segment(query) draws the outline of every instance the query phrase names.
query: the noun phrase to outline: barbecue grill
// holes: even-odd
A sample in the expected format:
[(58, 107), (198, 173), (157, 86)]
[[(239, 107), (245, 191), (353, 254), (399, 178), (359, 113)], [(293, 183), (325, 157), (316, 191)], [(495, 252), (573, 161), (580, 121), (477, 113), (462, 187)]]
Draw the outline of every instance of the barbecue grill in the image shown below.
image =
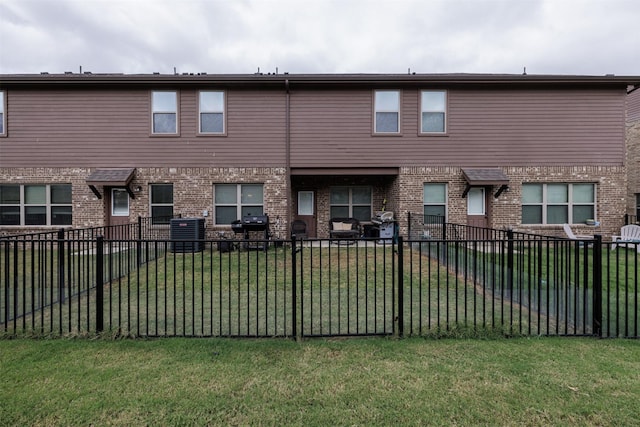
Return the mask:
[(231, 223), (231, 226), (232, 230), (236, 235), (241, 234), (243, 239), (245, 231), (241, 220), (236, 220)]
[(377, 243), (383, 243), (390, 240), (395, 238), (396, 224), (394, 217), (394, 213), (390, 211), (377, 211), (371, 219), (371, 221), (376, 229), (378, 229), (380, 239)]
[(268, 244), (269, 234), (269, 220), (268, 215), (265, 214), (261, 215), (244, 215), (241, 221), (235, 221), (232, 224), (232, 230), (237, 233), (240, 233), (240, 230), (236, 231), (237, 228), (242, 230), (243, 237), (246, 241), (244, 246), (248, 249), (261, 249), (266, 250)]
[(247, 215), (243, 216), (242, 223), (245, 230), (252, 231), (264, 231), (268, 229), (269, 222), (268, 215)]

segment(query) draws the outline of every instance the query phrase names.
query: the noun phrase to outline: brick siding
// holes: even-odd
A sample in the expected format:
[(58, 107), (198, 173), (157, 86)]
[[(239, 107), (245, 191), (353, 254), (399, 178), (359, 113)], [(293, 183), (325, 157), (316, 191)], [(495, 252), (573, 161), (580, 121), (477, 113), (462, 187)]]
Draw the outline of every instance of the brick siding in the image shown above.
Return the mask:
[[(214, 226), (213, 186), (217, 183), (264, 183), (264, 211), (269, 214), (272, 224), (271, 229), (275, 232), (282, 232), (286, 224), (288, 202), (287, 197), (286, 170), (282, 168), (138, 168), (130, 186), (134, 191), (135, 199), (130, 200), (130, 222), (135, 222), (139, 216), (146, 217), (150, 216), (149, 184), (172, 183), (174, 192), (174, 214), (179, 214), (183, 217), (203, 217), (203, 211), (209, 211), (206, 220), (208, 237), (217, 236), (217, 231), (230, 231), (230, 226)], [(85, 182), (92, 170), (80, 168), (30, 168), (8, 169), (0, 169), (0, 183), (30, 184), (72, 183), (73, 228), (97, 227), (105, 225), (106, 215), (105, 198), (98, 199)], [(60, 227), (3, 227), (4, 234), (25, 231), (49, 231)], [(99, 192), (104, 194), (104, 188), (98, 187)], [(142, 190), (136, 191), (137, 186)]]
[[(230, 226), (214, 226), (213, 186), (217, 183), (264, 183), (264, 210), (270, 217), (272, 234), (277, 237), (288, 238), (288, 218), (295, 216), (295, 202), (289, 198), (286, 168), (138, 168), (130, 187), (141, 189), (130, 202), (130, 221), (135, 222), (138, 216), (150, 216), (149, 185), (157, 183), (172, 183), (174, 191), (174, 213), (187, 217), (201, 217), (206, 209), (207, 238), (217, 237), (219, 231), (230, 231)], [(608, 236), (620, 230), (631, 194), (627, 194), (627, 171), (626, 167), (575, 166), (571, 167), (507, 167), (502, 170), (510, 179), (509, 189), (497, 199), (491, 196), (491, 228), (513, 228), (517, 230), (549, 234), (563, 235), (561, 225), (520, 226), (521, 212), (521, 191), (523, 182), (558, 183), (588, 182), (597, 184), (597, 217), (602, 227), (575, 226), (575, 232), (584, 234), (598, 232)], [(385, 197), (387, 210), (395, 212), (402, 235), (407, 234), (407, 213), (421, 213), (423, 209), (423, 183), (448, 183), (448, 222), (466, 224), (467, 202), (461, 196), (466, 186), (460, 167), (402, 167), (398, 177), (379, 177), (375, 176), (343, 177), (338, 183), (335, 177), (307, 177), (307, 183), (294, 182), (290, 197), (294, 198), (300, 184), (317, 190), (317, 237), (328, 237), (329, 223), (329, 188), (333, 185), (370, 185), (373, 190), (373, 211), (381, 210)], [(93, 170), (81, 168), (30, 168), (0, 169), (0, 183), (43, 183), (72, 183), (73, 227), (103, 226), (105, 222), (104, 198), (99, 201), (84, 181)], [(16, 227), (5, 227), (3, 231), (17, 232)], [(630, 186), (630, 192), (640, 192), (640, 188)], [(636, 126), (632, 131), (640, 133), (640, 126)], [(635, 145), (639, 138), (629, 138)], [(638, 154), (633, 159), (628, 160), (638, 162)], [(57, 227), (40, 227), (49, 230)], [(639, 167), (632, 172), (637, 174)]]
[[(577, 225), (573, 227), (577, 234), (587, 234), (600, 233), (604, 235), (616, 234), (622, 224), (626, 200), (626, 167), (574, 166), (570, 167), (513, 167), (501, 168), (509, 178), (509, 190), (502, 193), (497, 199), (491, 196), (491, 228), (510, 228), (521, 231), (564, 236), (561, 225), (520, 225), (522, 211), (521, 207), (522, 183), (574, 183), (585, 182), (597, 184), (597, 198), (596, 215), (601, 224), (600, 228)], [(423, 212), (423, 184), (428, 182), (437, 183), (446, 183), (448, 192), (448, 222), (464, 224), (467, 222), (467, 199), (461, 197), (466, 187), (466, 182), (462, 176), (461, 168), (453, 167), (407, 167), (401, 169), (399, 183), (400, 203), (402, 207), (399, 213), (401, 233), (407, 234), (406, 212), (419, 213)], [(492, 189), (494, 193), (498, 190), (495, 185)]]

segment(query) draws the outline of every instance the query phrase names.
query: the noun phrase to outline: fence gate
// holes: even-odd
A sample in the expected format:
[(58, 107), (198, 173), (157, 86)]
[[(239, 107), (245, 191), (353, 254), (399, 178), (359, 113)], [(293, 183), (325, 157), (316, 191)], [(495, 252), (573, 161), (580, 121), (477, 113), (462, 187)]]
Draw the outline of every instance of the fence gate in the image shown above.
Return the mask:
[(395, 306), (397, 299), (397, 245), (392, 242), (378, 242), (371, 240), (348, 241), (340, 240), (307, 240), (303, 242), (293, 240), (293, 267), (295, 311), (293, 322), (301, 328), (294, 334), (305, 337), (375, 335), (389, 335), (395, 332), (394, 320), (397, 316), (397, 310)]

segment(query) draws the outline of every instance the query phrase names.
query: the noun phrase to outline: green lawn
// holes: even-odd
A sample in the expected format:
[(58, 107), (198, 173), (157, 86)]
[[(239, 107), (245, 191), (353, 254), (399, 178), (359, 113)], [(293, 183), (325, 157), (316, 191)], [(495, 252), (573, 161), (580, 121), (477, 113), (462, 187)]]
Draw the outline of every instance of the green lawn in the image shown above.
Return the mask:
[(553, 338), (473, 340), (369, 339), (292, 341), (283, 339), (251, 340), (170, 338), (153, 340), (0, 340), (0, 425), (382, 425), (576, 425), (639, 426), (640, 395), (640, 341)]

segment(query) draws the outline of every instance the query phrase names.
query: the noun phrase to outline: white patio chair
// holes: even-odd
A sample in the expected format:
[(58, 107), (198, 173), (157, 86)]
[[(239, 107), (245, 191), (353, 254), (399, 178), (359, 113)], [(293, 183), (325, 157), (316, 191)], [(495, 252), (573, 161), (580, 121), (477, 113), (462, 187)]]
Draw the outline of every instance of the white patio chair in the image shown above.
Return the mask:
[(587, 235), (575, 235), (569, 225), (565, 223), (563, 226), (565, 234), (567, 235), (569, 239), (574, 240), (593, 240), (594, 238), (593, 236)]
[(636, 251), (640, 254), (640, 225), (630, 224), (631, 225), (626, 225), (621, 228), (620, 235), (616, 235), (612, 236), (612, 242), (611, 250), (615, 250), (617, 246), (629, 248), (635, 247)]

